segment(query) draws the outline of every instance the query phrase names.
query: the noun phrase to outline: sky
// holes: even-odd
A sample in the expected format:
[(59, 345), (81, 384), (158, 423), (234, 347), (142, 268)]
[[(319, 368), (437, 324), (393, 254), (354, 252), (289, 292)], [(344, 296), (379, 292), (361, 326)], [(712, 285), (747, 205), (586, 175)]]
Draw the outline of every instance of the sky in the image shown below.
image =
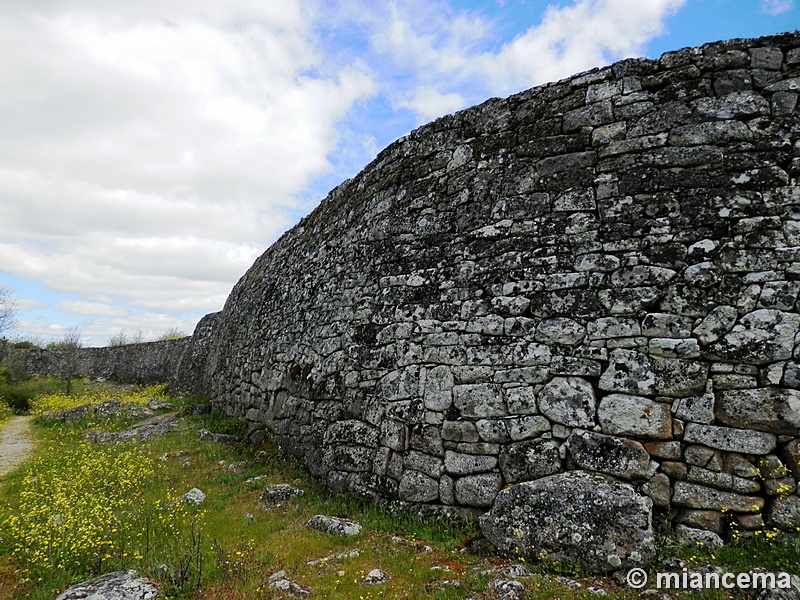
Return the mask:
[(378, 0), (3, 0), (0, 4), (0, 282), (16, 302), (17, 327), (6, 335), (42, 343), (61, 340), (67, 330), (79, 328), (83, 344), (103, 347), (114, 337), (156, 339), (169, 330), (190, 333), (202, 315), (220, 310), (235, 283), (270, 244), (311, 210), (340, 182), (355, 175), (391, 142), (439, 116), (628, 57), (657, 57), (663, 52), (733, 37), (752, 37), (800, 29), (800, 0)]

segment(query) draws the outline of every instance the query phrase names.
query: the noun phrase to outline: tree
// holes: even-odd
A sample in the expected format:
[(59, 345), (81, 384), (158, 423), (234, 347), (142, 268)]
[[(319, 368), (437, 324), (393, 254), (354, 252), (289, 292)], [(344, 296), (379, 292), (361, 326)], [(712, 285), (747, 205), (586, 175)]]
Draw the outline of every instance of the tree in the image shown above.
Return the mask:
[(0, 337), (4, 337), (4, 334), (16, 325), (15, 313), (17, 306), (17, 301), (11, 295), (11, 291), (6, 286), (0, 286)]
[(110, 336), (108, 342), (109, 346), (114, 347), (132, 344), (138, 344), (144, 342), (144, 335), (140, 327), (134, 333), (129, 335), (124, 328), (115, 333)]
[(8, 341), (5, 336), (6, 332), (13, 328), (16, 324), (15, 315), (15, 310), (17, 306), (17, 301), (12, 297), (9, 289), (4, 286), (0, 286), (0, 361), (4, 361), (7, 359), (8, 345)]
[(81, 327), (76, 325), (65, 330), (64, 336), (61, 342), (55, 344), (55, 348), (62, 350), (62, 376), (66, 381), (66, 393), (68, 396), (71, 392), (71, 382), (79, 375), (79, 351), (83, 344), (81, 340)]
[(124, 329), (122, 329), (108, 338), (109, 346), (114, 347), (123, 346), (131, 343)]

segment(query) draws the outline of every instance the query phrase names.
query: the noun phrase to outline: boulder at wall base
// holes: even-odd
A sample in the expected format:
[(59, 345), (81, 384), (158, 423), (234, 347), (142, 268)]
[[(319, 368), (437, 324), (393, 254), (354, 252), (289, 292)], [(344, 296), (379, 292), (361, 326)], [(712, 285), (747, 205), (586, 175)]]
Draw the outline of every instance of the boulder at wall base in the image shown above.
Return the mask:
[(627, 569), (647, 563), (653, 557), (652, 502), (649, 498), (638, 495), (631, 486), (608, 476), (580, 471), (571, 471), (508, 487), (499, 493), (491, 510), (480, 518), (480, 526), (484, 535), (505, 555), (535, 560), (542, 559), (559, 562), (578, 562), (584, 570), (594, 573), (604, 573)]

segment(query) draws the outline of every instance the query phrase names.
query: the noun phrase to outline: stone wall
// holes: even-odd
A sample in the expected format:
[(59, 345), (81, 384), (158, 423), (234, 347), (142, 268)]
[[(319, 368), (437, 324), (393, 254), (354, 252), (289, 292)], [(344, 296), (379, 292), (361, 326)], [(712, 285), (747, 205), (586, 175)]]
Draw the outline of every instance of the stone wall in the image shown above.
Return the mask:
[(762, 526), (764, 514), (778, 527), (800, 527), (800, 345), (800, 190), (795, 183), (800, 170), (800, 33), (750, 40), (736, 40), (668, 53), (657, 60), (628, 60), (439, 119), (389, 146), (357, 176), (334, 189), (315, 211), (268, 249), (235, 286), (222, 312), (204, 318), (176, 366), (174, 385), (211, 396), (227, 413), (249, 419), (253, 440), (269, 430), (280, 445), (332, 488), (356, 494), (486, 511), (505, 486), (573, 470), (610, 475), (659, 506), (673, 522), (723, 534), (731, 524), (746, 530)]
[(61, 377), (68, 373), (81, 377), (105, 378), (125, 383), (161, 383), (171, 381), (179, 369), (179, 363), (183, 358), (192, 338), (131, 344), (117, 347), (81, 348), (74, 350), (49, 349), (35, 350), (22, 350), (6, 349), (2, 362), (22, 371), (35, 375)]
[(355, 178), (342, 184), (309, 216), (265, 252), (234, 288), (223, 311), (204, 324), (202, 343), (194, 343), (190, 388), (210, 394), (218, 406), (274, 433), (277, 442), (333, 488), (364, 495), (486, 510), (504, 486), (574, 469), (608, 474), (629, 483), (679, 522), (721, 533), (730, 521), (745, 529), (759, 526), (765, 513), (777, 524), (800, 525), (800, 500), (795, 491), (800, 472), (800, 368), (798, 296), (800, 285), (800, 119), (796, 108), (800, 83), (800, 34), (735, 41), (667, 53), (658, 60), (628, 60), (439, 119), (389, 146)]

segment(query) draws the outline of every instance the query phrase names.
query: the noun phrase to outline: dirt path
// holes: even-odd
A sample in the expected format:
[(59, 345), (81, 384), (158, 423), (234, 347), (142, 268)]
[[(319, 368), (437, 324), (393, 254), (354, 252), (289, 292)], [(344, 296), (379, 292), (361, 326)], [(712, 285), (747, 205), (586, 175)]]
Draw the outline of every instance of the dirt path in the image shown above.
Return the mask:
[(7, 473), (21, 465), (29, 456), (33, 449), (34, 441), (31, 423), (32, 417), (26, 416), (16, 416), (9, 419), (4, 425), (0, 425), (0, 478)]

